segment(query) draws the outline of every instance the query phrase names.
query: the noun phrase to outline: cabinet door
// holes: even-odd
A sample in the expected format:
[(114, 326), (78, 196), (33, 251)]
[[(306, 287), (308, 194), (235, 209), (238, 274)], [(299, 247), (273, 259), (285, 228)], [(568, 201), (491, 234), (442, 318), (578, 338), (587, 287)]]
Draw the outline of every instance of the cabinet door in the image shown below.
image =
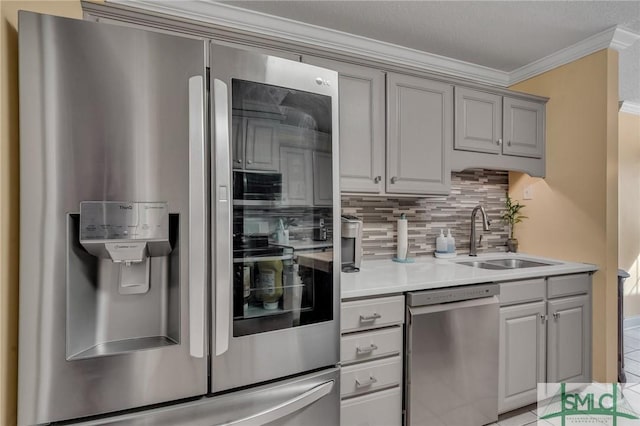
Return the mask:
[(301, 61), (338, 71), (339, 75), (340, 141), (340, 161), (341, 191), (372, 193), (382, 193), (384, 189), (385, 141), (385, 109), (384, 100), (385, 76), (383, 72), (370, 68), (317, 58), (304, 56)]
[(455, 149), (496, 154), (501, 153), (502, 137), (502, 97), (497, 95), (461, 87), (455, 87)]
[(450, 172), (449, 153), (451, 149), (453, 136), (453, 89), (451, 85), (415, 77), (389, 73), (387, 79), (387, 100), (388, 104), (387, 127), (387, 174), (386, 189), (388, 193), (421, 194), (448, 194), (450, 189)]
[(279, 171), (279, 150), (278, 133), (279, 121), (276, 120), (247, 118), (245, 149), (245, 168), (249, 170), (275, 171)]
[(545, 301), (500, 308), (499, 379), (499, 394), (498, 407), (500, 413), (508, 411), (536, 402), (537, 398), (537, 382), (545, 382), (546, 335), (545, 312)]
[(548, 344), (548, 382), (554, 383), (561, 382), (568, 382), (587, 383), (591, 382), (591, 328), (590, 299), (588, 295), (578, 296), (548, 301), (548, 313), (549, 317), (548, 326), (549, 339)]
[(282, 205), (308, 206), (313, 204), (313, 183), (311, 151), (307, 149), (294, 148), (290, 147), (282, 147), (280, 150), (280, 156), (282, 179)]
[(537, 158), (542, 158), (544, 141), (544, 121), (545, 105), (540, 103), (516, 99), (505, 97), (503, 103), (503, 133), (504, 139), (503, 154), (517, 156)]
[(330, 153), (314, 151), (313, 154), (313, 204), (316, 206), (331, 206), (333, 202), (332, 173), (332, 157)]

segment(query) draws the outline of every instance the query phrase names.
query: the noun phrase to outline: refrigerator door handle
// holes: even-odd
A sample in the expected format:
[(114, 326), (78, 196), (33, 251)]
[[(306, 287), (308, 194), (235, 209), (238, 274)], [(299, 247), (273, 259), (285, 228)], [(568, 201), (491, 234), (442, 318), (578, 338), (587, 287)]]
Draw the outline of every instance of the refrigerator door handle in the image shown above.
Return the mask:
[(213, 80), (214, 131), (215, 159), (215, 175), (214, 194), (216, 206), (215, 217), (215, 345), (215, 355), (221, 355), (227, 351), (229, 346), (230, 311), (231, 299), (230, 289), (232, 281), (231, 270), (232, 265), (231, 218), (231, 195), (229, 120), (228, 90), (227, 84), (217, 78)]
[(206, 240), (205, 169), (205, 125), (204, 102), (204, 81), (203, 76), (194, 76), (189, 78), (188, 84), (189, 100), (189, 224), (189, 325), (190, 356), (197, 358), (205, 357), (206, 289)]
[(334, 380), (330, 380), (315, 387), (289, 400), (268, 409), (238, 420), (233, 421), (224, 424), (230, 426), (260, 426), (274, 421), (301, 410), (309, 406), (330, 393), (334, 385)]

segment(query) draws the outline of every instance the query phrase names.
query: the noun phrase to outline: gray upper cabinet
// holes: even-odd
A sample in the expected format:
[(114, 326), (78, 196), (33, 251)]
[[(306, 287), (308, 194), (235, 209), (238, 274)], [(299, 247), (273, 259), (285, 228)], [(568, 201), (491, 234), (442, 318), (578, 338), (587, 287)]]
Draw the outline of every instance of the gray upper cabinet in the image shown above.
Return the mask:
[(447, 84), (390, 72), (387, 76), (387, 173), (386, 188), (388, 193), (419, 194), (449, 194), (451, 180), (449, 160), (449, 154), (453, 139), (453, 86)]
[(455, 89), (455, 138), (451, 161), (451, 167), (454, 172), (470, 168), (480, 168), (521, 171), (534, 176), (545, 176), (545, 99), (526, 95), (530, 100), (520, 98), (515, 93), (511, 96), (458, 86)]
[(312, 163), (312, 152), (307, 149), (288, 147), (280, 147), (280, 159), (282, 178), (282, 204), (296, 206), (309, 206), (313, 204), (313, 186)]
[(340, 143), (340, 175), (341, 191), (378, 194), (384, 192), (385, 142), (385, 106), (384, 102), (385, 74), (379, 70), (330, 60), (304, 56), (302, 62), (335, 70), (339, 73)]
[(504, 97), (504, 104), (503, 128), (504, 142), (503, 153), (509, 155), (536, 158), (542, 158), (543, 153), (544, 133), (544, 105), (529, 101)]
[(496, 154), (502, 153), (502, 96), (461, 87), (455, 87), (455, 149)]
[(315, 151), (312, 153), (313, 159), (313, 204), (316, 206), (331, 206), (333, 202), (332, 173), (332, 157), (330, 153)]
[(274, 171), (279, 171), (279, 139), (278, 135), (279, 121), (266, 119), (258, 119), (248, 118), (246, 126), (245, 155), (245, 168), (249, 170)]

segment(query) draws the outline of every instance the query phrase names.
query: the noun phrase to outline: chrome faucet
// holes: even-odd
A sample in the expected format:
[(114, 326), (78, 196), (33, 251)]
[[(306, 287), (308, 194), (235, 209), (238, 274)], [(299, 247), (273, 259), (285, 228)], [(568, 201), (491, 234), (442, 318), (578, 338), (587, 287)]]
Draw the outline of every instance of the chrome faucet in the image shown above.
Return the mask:
[(477, 256), (476, 231), (475, 226), (476, 218), (476, 214), (478, 210), (482, 213), (483, 227), (483, 231), (489, 231), (490, 222), (487, 218), (486, 213), (482, 205), (477, 205), (473, 210), (471, 216), (471, 222), (470, 243), (469, 256)]

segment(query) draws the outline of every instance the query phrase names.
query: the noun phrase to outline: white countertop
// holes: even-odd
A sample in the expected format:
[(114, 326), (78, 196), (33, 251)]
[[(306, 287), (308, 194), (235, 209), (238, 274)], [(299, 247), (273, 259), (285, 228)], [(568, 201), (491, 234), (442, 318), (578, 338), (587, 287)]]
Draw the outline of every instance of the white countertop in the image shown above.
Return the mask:
[[(598, 267), (592, 264), (568, 262), (517, 253), (493, 253), (477, 255), (477, 257), (459, 256), (453, 259), (439, 259), (427, 257), (416, 258), (416, 263), (397, 263), (390, 260), (368, 260), (363, 261), (359, 272), (349, 273), (341, 273), (341, 293), (342, 299), (346, 299), (382, 295), (412, 291), (481, 283), (506, 281), (536, 277), (596, 271)], [(491, 270), (456, 264), (463, 261), (478, 261), (505, 258), (514, 258), (551, 263), (553, 265), (527, 268), (497, 270)]]

